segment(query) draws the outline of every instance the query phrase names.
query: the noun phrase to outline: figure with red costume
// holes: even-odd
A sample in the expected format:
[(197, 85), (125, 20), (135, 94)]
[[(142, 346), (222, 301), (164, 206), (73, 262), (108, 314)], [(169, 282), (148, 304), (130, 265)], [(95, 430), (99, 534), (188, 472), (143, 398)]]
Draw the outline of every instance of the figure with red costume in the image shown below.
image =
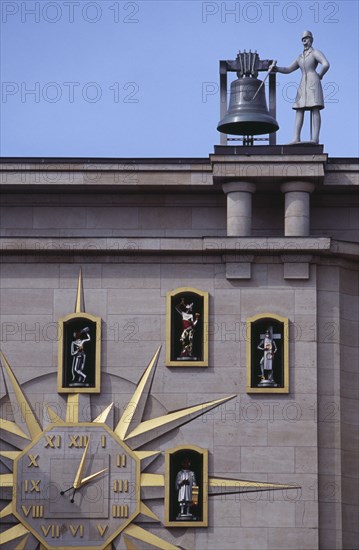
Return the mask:
[(180, 358), (193, 358), (193, 341), (195, 328), (199, 320), (200, 313), (195, 313), (194, 316), (192, 311), (193, 307), (193, 303), (185, 304), (185, 298), (181, 296), (181, 301), (175, 308), (177, 312), (181, 315), (182, 319), (182, 332), (180, 337), (180, 341), (182, 349), (180, 356)]

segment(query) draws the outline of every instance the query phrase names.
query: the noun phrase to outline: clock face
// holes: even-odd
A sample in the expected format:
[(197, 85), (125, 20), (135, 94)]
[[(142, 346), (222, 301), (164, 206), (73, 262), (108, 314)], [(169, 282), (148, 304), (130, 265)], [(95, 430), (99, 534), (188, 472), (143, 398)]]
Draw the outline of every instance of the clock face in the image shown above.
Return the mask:
[(81, 423), (74, 424), (62, 423), (54, 426), (43, 432), (19, 456), (14, 463), (15, 483), (15, 515), (46, 548), (95, 548), (102, 549), (128, 525), (138, 514), (140, 501), (139, 488), (140, 462), (133, 452), (105, 424)]

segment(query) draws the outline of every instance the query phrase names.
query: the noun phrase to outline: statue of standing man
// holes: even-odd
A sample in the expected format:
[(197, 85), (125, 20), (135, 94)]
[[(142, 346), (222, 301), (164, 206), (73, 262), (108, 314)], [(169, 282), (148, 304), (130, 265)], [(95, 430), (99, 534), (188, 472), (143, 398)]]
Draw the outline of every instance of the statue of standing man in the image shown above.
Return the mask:
[(186, 457), (181, 461), (182, 469), (177, 473), (175, 485), (178, 492), (178, 502), (180, 506), (180, 512), (176, 519), (193, 519), (193, 515), (190, 510), (192, 502), (192, 493), (194, 486), (197, 486), (195, 475), (195, 473), (190, 469), (191, 465), (190, 459)]
[[(280, 73), (288, 74), (300, 68), (302, 72), (302, 78), (297, 93), (296, 99), (293, 107), (296, 111), (295, 130), (294, 137), (291, 144), (295, 144), (301, 142), (301, 132), (304, 120), (304, 111), (309, 110), (311, 118), (311, 143), (318, 144), (321, 122), (320, 110), (324, 108), (324, 101), (321, 80), (328, 70), (330, 66), (328, 61), (322, 52), (312, 47), (313, 39), (313, 34), (309, 31), (304, 31), (301, 39), (303, 44), (304, 50), (289, 67), (280, 67), (276, 66), (273, 70)], [(321, 68), (320, 72), (316, 72), (317, 65), (321, 63)]]

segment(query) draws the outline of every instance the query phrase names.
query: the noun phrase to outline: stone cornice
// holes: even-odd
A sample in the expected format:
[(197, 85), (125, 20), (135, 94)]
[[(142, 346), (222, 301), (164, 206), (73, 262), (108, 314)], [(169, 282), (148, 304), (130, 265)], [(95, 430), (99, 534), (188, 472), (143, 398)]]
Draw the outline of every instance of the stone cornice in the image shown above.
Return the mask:
[(266, 183), (273, 183), (277, 184), (292, 180), (306, 180), (320, 183), (324, 178), (327, 155), (319, 154), (321, 155), (272, 155), (268, 156), (250, 155), (245, 156), (231, 155), (211, 155), (211, 161), (213, 168), (213, 179), (215, 184), (222, 184), (229, 181), (248, 180), (261, 184)]
[(242, 257), (264, 255), (284, 255), (287, 261), (294, 258), (310, 255), (337, 255), (353, 259), (359, 257), (359, 244), (333, 240), (325, 237), (296, 237), (292, 238), (282, 237), (273, 238), (251, 237), (216, 237), (194, 238), (94, 238), (90, 237), (66, 238), (35, 238), (8, 237), (0, 239), (1, 255), (27, 254), (40, 256), (58, 254), (82, 254), (86, 255), (97, 254), (124, 255), (169, 254), (203, 255), (207, 256), (220, 255), (235, 255), (237, 259)]
[(0, 159), (0, 189), (6, 192), (78, 192), (111, 192), (131, 193), (156, 191), (160, 192), (177, 193), (207, 192), (222, 193), (221, 185), (229, 181), (248, 180), (259, 184), (257, 192), (279, 191), (279, 185), (284, 182), (298, 179), (311, 181), (317, 184), (317, 190), (342, 191), (350, 192), (354, 185), (359, 185), (358, 164), (357, 159), (328, 159), (325, 154), (310, 155), (302, 154), (260, 155), (256, 154), (238, 155), (223, 155), (213, 154), (207, 159), (203, 158), (193, 159), (70, 159)]

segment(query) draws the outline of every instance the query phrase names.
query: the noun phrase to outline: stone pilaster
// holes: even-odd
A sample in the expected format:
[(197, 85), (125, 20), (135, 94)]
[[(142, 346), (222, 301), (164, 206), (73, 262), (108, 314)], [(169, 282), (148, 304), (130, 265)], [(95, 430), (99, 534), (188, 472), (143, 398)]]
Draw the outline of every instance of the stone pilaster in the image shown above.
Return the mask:
[(252, 220), (252, 195), (255, 191), (256, 187), (254, 183), (242, 181), (232, 182), (223, 184), (222, 188), (227, 196), (227, 236), (251, 236)]
[(309, 236), (310, 232), (310, 195), (314, 190), (315, 186), (313, 183), (304, 181), (292, 181), (281, 184), (281, 190), (285, 195), (285, 236)]

